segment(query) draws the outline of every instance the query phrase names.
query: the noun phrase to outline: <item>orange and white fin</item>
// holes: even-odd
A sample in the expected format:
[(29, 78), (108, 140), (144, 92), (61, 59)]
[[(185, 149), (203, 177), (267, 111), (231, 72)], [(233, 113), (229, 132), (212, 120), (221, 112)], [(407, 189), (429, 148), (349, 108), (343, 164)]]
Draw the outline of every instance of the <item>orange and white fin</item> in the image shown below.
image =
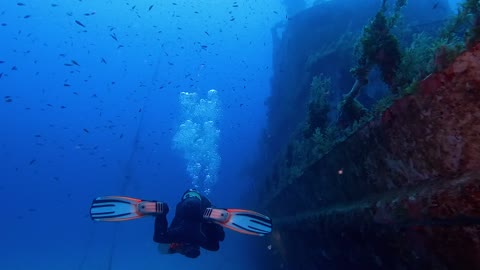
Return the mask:
[(224, 227), (240, 233), (251, 235), (262, 236), (269, 234), (272, 230), (272, 221), (269, 217), (259, 213), (250, 210), (236, 209), (227, 209), (207, 208), (204, 214), (204, 219), (210, 220)]
[(92, 220), (99, 221), (113, 221), (111, 222), (125, 221), (139, 218), (150, 215), (158, 214), (163, 212), (162, 203), (154, 201), (146, 201), (134, 198), (122, 196), (102, 196), (104, 197), (99, 197), (93, 200), (90, 210), (90, 215)]

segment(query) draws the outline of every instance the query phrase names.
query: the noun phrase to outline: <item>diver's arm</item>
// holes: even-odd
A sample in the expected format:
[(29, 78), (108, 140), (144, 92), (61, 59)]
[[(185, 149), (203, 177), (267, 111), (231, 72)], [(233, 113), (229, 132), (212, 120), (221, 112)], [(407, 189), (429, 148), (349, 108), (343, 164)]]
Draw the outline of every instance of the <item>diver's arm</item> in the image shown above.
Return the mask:
[(154, 228), (154, 233), (153, 240), (158, 243), (170, 243), (171, 241), (170, 236), (169, 238), (167, 232), (168, 226), (168, 222), (166, 216), (169, 211), (168, 205), (166, 203), (161, 214), (156, 215), (155, 219)]
[(154, 232), (153, 240), (158, 243), (170, 243), (169, 239), (167, 239), (167, 233), (168, 223), (166, 217), (167, 216), (163, 214), (155, 217)]

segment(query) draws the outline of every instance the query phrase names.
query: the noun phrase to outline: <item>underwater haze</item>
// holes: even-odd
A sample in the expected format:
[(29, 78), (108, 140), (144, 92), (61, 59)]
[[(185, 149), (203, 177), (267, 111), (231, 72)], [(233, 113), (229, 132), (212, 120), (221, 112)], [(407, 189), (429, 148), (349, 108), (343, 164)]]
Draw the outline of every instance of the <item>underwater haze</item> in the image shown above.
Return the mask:
[[(195, 269), (231, 270), (250, 269), (387, 269), (412, 269), (443, 269), (462, 269), (463, 246), (474, 250), (464, 256), (478, 264), (479, 243), (474, 241), (477, 231), (466, 228), (463, 234), (448, 234), (452, 249), (444, 249), (445, 231), (418, 230), (417, 224), (438, 225), (434, 215), (424, 217), (414, 208), (408, 216), (395, 197), (388, 209), (379, 198), (425, 185), (427, 179), (436, 185), (444, 160), (479, 160), (456, 151), (439, 152), (442, 136), (423, 136), (425, 127), (408, 114), (417, 112), (401, 106), (413, 95), (426, 101), (420, 118), (445, 124), (458, 124), (463, 130), (476, 129), (449, 111), (451, 118), (437, 117), (428, 109), (453, 110), (440, 103), (427, 106), (428, 98), (415, 92), (440, 85), (435, 73), (444, 71), (452, 62), (466, 58), (478, 67), (480, 2), (476, 0), (110, 0), (3, 0), (0, 9), (0, 199), (4, 214), (0, 223), (0, 270), (112, 270)], [(191, 187), (208, 197), (215, 208), (244, 209), (260, 212), (270, 217), (241, 212), (238, 227), (224, 225), (226, 237), (217, 253), (202, 249), (200, 257), (192, 259), (180, 254), (163, 254), (153, 240), (155, 219), (149, 216), (125, 222), (100, 222), (91, 220), (105, 213), (99, 203), (119, 203), (95, 198), (112, 195), (158, 201), (166, 204), (146, 204), (157, 213), (169, 204), (168, 220), (171, 225), (181, 199), (205, 202)], [(449, 206), (474, 212), (475, 204), (464, 205), (459, 187), (454, 200), (445, 200), (446, 226), (458, 219)], [(457, 103), (453, 98), (443, 102), (465, 106), (465, 110), (478, 111), (470, 96)], [(469, 82), (458, 88), (473, 95), (470, 84), (479, 80), (458, 74), (458, 83)], [(260, 234), (270, 234), (273, 219), (274, 233), (263, 237), (241, 234), (254, 231), (253, 221), (264, 226)], [(396, 230), (412, 225), (412, 241)], [(221, 211), (204, 211), (209, 218), (224, 218)], [(414, 130), (410, 143), (397, 130)], [(391, 140), (377, 140), (384, 131), (394, 135)], [(458, 143), (451, 133), (444, 144), (448, 146)], [(439, 250), (424, 248), (423, 243), (437, 243)], [(407, 116), (395, 118), (388, 113), (402, 111)], [(430, 171), (420, 174), (424, 162)], [(466, 119), (479, 124), (470, 113)], [(446, 267), (423, 267), (419, 265), (442, 265)], [(451, 175), (441, 175), (449, 184)], [(420, 85), (427, 78), (432, 85)], [(416, 199), (405, 195), (409, 204)], [(441, 188), (428, 190), (441, 194)], [(428, 143), (431, 137), (439, 141)]]
[(175, 205), (187, 188), (196, 187), (208, 195), (214, 205), (221, 207), (254, 208), (246, 198), (254, 185), (248, 173), (256, 154), (258, 141), (265, 122), (265, 101), (269, 93), (272, 55), (271, 26), (285, 18), (285, 10), (280, 1), (261, 0), (226, 1), (220, 0), (190, 1), (186, 0), (160, 1), (128, 0), (103, 1), (7, 0), (0, 7), (0, 113), (2, 120), (0, 131), (0, 193), (5, 215), (1, 218), (0, 270), (46, 269), (228, 269), (255, 269), (254, 262), (248, 259), (251, 246), (266, 248), (265, 239), (228, 232), (219, 252), (202, 251), (200, 258), (190, 259), (180, 255), (160, 255), (152, 239), (153, 219), (148, 218), (115, 224), (93, 222), (88, 215), (90, 204), (95, 197), (109, 195), (123, 195), (169, 203), (171, 212), (167, 218), (172, 219)]

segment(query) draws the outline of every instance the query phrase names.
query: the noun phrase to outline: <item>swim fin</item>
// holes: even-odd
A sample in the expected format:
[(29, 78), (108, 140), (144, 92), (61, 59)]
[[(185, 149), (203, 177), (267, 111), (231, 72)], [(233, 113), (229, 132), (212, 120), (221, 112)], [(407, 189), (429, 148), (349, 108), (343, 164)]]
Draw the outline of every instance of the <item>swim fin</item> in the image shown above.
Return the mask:
[(163, 213), (163, 203), (155, 201), (142, 200), (134, 198), (122, 196), (106, 196), (102, 197), (99, 197), (93, 200), (90, 210), (90, 215), (93, 221), (124, 221)]
[[(90, 210), (91, 219), (97, 221), (123, 221), (135, 219), (147, 216), (157, 215), (163, 213), (167, 209), (164, 209), (166, 204), (161, 202), (144, 200), (122, 196), (106, 196), (100, 197), (93, 200)], [(238, 209), (229, 209), (207, 208), (203, 214), (204, 219), (214, 222), (224, 227), (240, 233), (259, 236), (263, 236), (272, 232), (272, 221), (269, 217), (253, 211)]]
[(206, 208), (204, 215), (204, 219), (210, 220), (224, 227), (235, 231), (240, 233), (259, 236), (264, 236), (272, 231), (272, 221), (269, 217), (253, 211), (248, 210), (236, 209), (226, 209)]

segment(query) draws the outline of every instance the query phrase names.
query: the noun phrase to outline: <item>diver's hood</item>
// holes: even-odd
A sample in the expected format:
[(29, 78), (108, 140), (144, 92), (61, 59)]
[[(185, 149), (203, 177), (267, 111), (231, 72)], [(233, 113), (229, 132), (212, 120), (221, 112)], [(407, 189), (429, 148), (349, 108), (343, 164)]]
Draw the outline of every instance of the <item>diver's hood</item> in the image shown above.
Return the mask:
[(182, 197), (182, 201), (193, 199), (197, 199), (201, 201), (201, 196), (199, 192), (195, 189), (189, 189), (184, 193)]

